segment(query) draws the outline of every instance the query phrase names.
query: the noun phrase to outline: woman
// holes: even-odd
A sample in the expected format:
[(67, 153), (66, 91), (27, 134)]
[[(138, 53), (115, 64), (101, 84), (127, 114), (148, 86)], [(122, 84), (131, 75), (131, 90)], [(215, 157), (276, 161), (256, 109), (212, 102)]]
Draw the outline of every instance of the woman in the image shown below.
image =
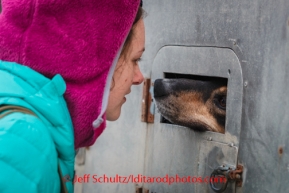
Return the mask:
[(121, 107), (125, 101), (125, 95), (129, 94), (131, 86), (139, 84), (144, 80), (138, 66), (138, 62), (144, 50), (144, 28), (142, 18), (142, 10), (139, 6), (141, 2), (134, 0), (40, 0), (36, 1), (28, 0), (2, 0), (2, 12), (0, 16), (0, 140), (0, 192), (60, 192), (61, 184), (59, 172), (64, 183), (62, 187), (72, 193), (73, 189), (74, 163), (75, 149), (85, 146), (92, 145), (105, 128), (105, 119), (114, 121), (119, 117)]

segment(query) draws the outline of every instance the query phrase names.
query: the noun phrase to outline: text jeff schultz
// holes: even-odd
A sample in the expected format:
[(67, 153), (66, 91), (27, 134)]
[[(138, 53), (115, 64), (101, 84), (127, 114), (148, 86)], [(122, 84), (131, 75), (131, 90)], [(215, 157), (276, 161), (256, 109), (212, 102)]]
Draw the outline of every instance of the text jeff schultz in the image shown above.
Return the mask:
[(137, 175), (121, 176), (117, 174), (115, 176), (111, 177), (108, 176), (104, 174), (105, 175), (94, 175), (86, 174), (82, 176), (78, 176), (76, 174), (74, 178), (74, 183), (90, 183), (88, 182), (97, 183), (149, 183), (165, 183), (169, 185), (173, 184), (174, 183), (207, 183), (211, 182), (218, 183), (226, 183), (226, 178), (222, 177), (207, 177), (187, 176), (180, 176), (177, 174), (174, 176), (169, 176), (167, 173), (165, 176), (161, 177), (154, 177), (137, 174), (139, 175)]

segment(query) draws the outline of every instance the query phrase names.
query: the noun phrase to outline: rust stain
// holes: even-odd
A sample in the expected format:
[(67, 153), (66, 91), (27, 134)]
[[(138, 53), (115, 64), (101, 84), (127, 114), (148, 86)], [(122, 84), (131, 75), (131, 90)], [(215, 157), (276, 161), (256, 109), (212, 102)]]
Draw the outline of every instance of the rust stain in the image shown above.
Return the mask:
[(236, 180), (236, 186), (238, 187), (242, 187), (243, 180), (242, 178), (243, 170), (243, 166), (241, 165), (237, 165), (237, 166), (236, 170), (233, 170), (229, 172), (229, 178), (232, 180)]
[(281, 156), (283, 155), (283, 147), (281, 145), (278, 149), (278, 153), (280, 157)]

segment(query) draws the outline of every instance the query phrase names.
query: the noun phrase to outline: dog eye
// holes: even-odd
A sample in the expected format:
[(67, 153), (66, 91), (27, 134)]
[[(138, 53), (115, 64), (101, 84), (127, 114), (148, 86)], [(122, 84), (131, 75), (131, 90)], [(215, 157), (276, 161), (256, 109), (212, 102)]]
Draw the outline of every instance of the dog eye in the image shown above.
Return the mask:
[(221, 96), (223, 97), (220, 97), (218, 101), (220, 105), (222, 108), (226, 108), (226, 96)]

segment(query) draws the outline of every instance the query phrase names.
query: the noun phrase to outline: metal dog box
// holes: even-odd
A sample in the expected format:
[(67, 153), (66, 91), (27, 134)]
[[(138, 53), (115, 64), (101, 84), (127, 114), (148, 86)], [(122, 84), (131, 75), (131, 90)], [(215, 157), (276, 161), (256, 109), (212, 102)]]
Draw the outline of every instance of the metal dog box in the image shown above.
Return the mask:
[[(235, 167), (239, 164), (243, 166), (242, 183), (237, 186), (235, 182), (229, 183), (224, 192), (255, 192), (289, 192), (289, 149), (289, 128), (289, 104), (288, 100), (289, 92), (289, 32), (289, 1), (285, 0), (270, 1), (258, 0), (236, 0), (212, 1), (190, 0), (144, 0), (144, 7), (147, 13), (145, 18), (146, 34), (146, 49), (141, 66), (145, 76), (153, 80), (157, 78), (163, 78), (165, 72), (224, 77), (228, 79), (228, 88), (226, 130), (225, 134), (208, 132), (202, 133), (195, 132), (183, 127), (161, 123), (159, 113), (151, 107), (154, 115), (154, 123), (146, 123), (140, 122), (141, 114), (142, 88), (134, 88), (132, 94), (123, 109), (123, 114), (117, 122), (108, 124), (108, 128), (91, 149), (87, 151), (85, 173), (103, 174), (114, 176), (116, 174), (125, 176), (141, 174), (147, 176), (163, 177), (167, 174), (171, 176), (210, 176), (217, 167), (223, 165)], [(194, 192), (198, 193), (213, 192), (208, 183), (145, 183), (141, 182), (124, 184), (116, 183), (99, 184), (90, 182), (84, 185), (83, 192), (128, 192), (143, 191), (160, 193), (167, 192), (175, 193)]]

